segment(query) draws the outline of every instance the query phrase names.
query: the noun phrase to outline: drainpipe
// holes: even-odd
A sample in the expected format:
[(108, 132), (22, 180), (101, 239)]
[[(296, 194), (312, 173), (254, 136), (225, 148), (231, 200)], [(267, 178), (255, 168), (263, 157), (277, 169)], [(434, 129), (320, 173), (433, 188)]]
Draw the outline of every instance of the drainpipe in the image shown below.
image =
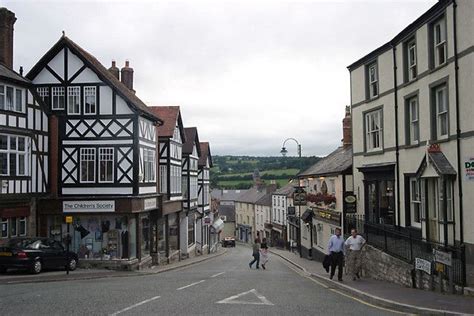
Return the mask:
[(397, 195), (396, 193), (397, 204), (396, 208), (397, 212), (397, 225), (399, 228), (401, 223), (400, 214), (400, 178), (399, 174), (400, 170), (399, 163), (399, 143), (398, 120), (398, 99), (397, 76), (397, 70), (396, 51), (396, 47), (394, 43), (392, 43), (393, 63), (394, 85), (394, 97), (395, 119), (395, 131), (396, 153), (395, 151), (396, 157), (396, 187)]

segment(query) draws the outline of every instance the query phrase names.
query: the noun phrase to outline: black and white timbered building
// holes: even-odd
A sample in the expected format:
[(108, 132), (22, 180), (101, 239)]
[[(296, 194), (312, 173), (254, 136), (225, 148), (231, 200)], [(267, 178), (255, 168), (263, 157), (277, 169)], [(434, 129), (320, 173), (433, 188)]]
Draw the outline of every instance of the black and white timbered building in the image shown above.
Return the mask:
[(178, 106), (156, 106), (150, 108), (155, 114), (163, 120), (163, 125), (158, 127), (159, 143), (159, 185), (162, 196), (160, 207), (162, 210), (162, 216), (158, 221), (158, 263), (168, 263), (173, 260), (181, 258), (180, 225), (181, 214), (183, 207), (182, 178), (182, 160), (183, 144), (186, 140), (180, 109)]
[(200, 150), (201, 154), (198, 163), (198, 211), (200, 215), (197, 222), (197, 236), (198, 240), (202, 245), (203, 249), (209, 247), (210, 233), (210, 227), (213, 222), (213, 215), (211, 212), (210, 178), (210, 169), (212, 166), (212, 158), (209, 143), (207, 142), (200, 142)]
[(48, 193), (48, 117), (42, 103), (38, 99), (31, 82), (13, 70), (13, 26), (16, 20), (14, 13), (4, 8), (0, 8), (0, 227), (1, 225), (0, 240), (15, 237), (36, 235), (36, 219), (37, 199)]
[(196, 126), (189, 128), (185, 128), (186, 141), (183, 146), (182, 169), (183, 195), (183, 210), (180, 221), (180, 227), (181, 235), (180, 240), (182, 253), (188, 256), (192, 255), (195, 249), (196, 241), (195, 231), (196, 221), (196, 211), (198, 207), (198, 163), (200, 154), (200, 150), (198, 134)]
[(73, 216), (72, 248), (81, 259), (107, 261), (116, 259), (127, 265), (143, 264), (152, 260), (150, 255), (157, 251), (156, 226), (152, 224), (158, 216), (157, 149), (157, 128), (162, 122), (135, 94), (133, 87), (133, 69), (129, 67), (128, 60), (120, 72), (113, 61), (111, 69), (106, 69), (98, 60), (64, 35), (29, 72), (27, 78), (33, 82), (38, 95), (51, 113), (50, 125), (51, 135), (51, 198), (41, 202), (39, 209), (40, 235), (62, 239), (65, 235), (64, 214)]

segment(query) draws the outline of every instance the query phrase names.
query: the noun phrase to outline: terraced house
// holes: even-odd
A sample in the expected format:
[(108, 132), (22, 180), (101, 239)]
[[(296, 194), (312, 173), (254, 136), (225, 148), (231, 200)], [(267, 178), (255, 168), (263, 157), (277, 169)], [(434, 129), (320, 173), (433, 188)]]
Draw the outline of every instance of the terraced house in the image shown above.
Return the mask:
[[(474, 214), (471, 209), (474, 202), (474, 183), (473, 172), (474, 150), (473, 107), (474, 93), (472, 87), (474, 68), (474, 40), (472, 33), (474, 26), (474, 2), (467, 0), (441, 0), (388, 42), (349, 66), (351, 81), (351, 101), (353, 125), (353, 160), (354, 190), (357, 196), (358, 213), (365, 216), (366, 229), (381, 229), (389, 234), (395, 229), (403, 249), (384, 247), (390, 252), (410, 262), (416, 257), (431, 258), (431, 248), (446, 252), (452, 257), (452, 265), (444, 268), (445, 275), (453, 274), (454, 282), (460, 285), (474, 283)], [(413, 240), (421, 240), (426, 247), (412, 247)]]

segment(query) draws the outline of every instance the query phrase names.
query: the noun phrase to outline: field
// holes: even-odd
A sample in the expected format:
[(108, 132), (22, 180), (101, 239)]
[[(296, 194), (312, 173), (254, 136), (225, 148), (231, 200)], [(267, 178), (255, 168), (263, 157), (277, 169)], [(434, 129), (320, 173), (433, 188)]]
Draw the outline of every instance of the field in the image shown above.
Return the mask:
[[(267, 170), (263, 171), (260, 172), (260, 176), (269, 175), (277, 176), (281, 176), (285, 175), (292, 176), (296, 175), (298, 173), (298, 169), (294, 168), (290, 168), (292, 169)], [(244, 173), (233, 173), (223, 174), (219, 176), (219, 179), (223, 179), (227, 177), (244, 176), (250, 176), (254, 173), (248, 172)]]
[[(240, 185), (245, 185), (246, 187), (250, 187), (253, 183), (253, 181), (249, 180), (223, 180), (218, 182), (218, 186), (221, 188), (230, 188), (228, 189), (240, 187), (238, 186)], [(289, 183), (289, 179), (277, 179), (273, 180), (280, 186), (278, 187), (282, 187)], [(270, 180), (265, 182), (270, 183)]]

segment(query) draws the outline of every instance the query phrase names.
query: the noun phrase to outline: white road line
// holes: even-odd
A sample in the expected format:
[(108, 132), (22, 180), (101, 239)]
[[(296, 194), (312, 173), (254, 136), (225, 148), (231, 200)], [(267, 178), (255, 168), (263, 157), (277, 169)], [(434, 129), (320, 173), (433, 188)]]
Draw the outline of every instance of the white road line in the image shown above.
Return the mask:
[(160, 296), (156, 296), (151, 298), (140, 302), (136, 304), (130, 306), (114, 313), (112, 314), (110, 314), (110, 316), (114, 316), (132, 309), (139, 306), (147, 303), (157, 299), (161, 297)]
[(218, 273), (211, 276), (211, 278), (214, 278), (225, 273), (226, 272), (220, 272), (222, 273)]
[[(251, 289), (251, 290), (238, 294), (216, 302), (218, 304), (235, 304), (254, 305), (274, 305), (274, 304), (270, 302), (267, 298), (259, 293), (254, 289)], [(239, 300), (237, 299), (251, 293), (253, 294), (261, 301), (259, 302), (251, 301)]]
[(176, 290), (179, 290), (177, 291), (182, 290), (189, 287), (196, 285), (200, 283), (205, 282), (205, 280), (200, 280), (200, 281), (192, 283), (188, 285), (181, 287)]

